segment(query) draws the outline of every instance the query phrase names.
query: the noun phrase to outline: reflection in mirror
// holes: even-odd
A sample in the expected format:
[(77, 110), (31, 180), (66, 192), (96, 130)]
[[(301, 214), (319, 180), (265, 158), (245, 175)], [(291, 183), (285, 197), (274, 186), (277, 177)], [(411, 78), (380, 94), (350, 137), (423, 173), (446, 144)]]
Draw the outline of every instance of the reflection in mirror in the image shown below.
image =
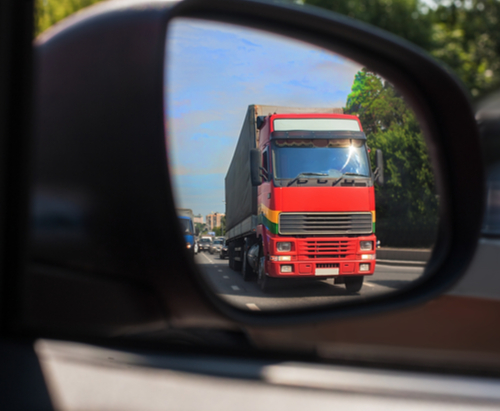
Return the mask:
[(186, 246), (207, 282), (221, 298), (244, 310), (277, 310), (306, 307), (364, 299), (409, 287), (421, 277), (436, 237), (438, 217), (438, 197), (425, 143), (418, 121), (400, 93), (388, 82), (367, 68), (338, 54), (277, 35), (227, 24), (190, 19), (177, 19), (169, 26), (166, 65), (168, 154), (180, 222), (185, 232)]

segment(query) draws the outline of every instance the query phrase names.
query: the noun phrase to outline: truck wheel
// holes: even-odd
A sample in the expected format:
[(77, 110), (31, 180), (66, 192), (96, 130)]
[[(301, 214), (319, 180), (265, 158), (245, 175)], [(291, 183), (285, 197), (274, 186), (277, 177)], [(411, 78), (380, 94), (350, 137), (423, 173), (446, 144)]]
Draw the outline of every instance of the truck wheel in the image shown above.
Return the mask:
[(259, 258), (259, 262), (258, 273), (257, 283), (259, 287), (263, 292), (267, 292), (268, 291), (272, 288), (273, 280), (272, 278), (268, 277), (265, 273), (265, 257), (263, 256)]
[[(241, 271), (242, 267), (241, 254), (242, 256), (241, 250), (243, 246), (240, 240), (238, 240), (235, 245), (233, 253), (234, 262), (233, 263), (233, 269), (236, 271)], [(238, 251), (236, 250), (237, 246), (241, 249)], [(239, 261), (235, 259), (238, 257), (241, 259)]]
[(358, 292), (362, 288), (364, 277), (365, 276), (355, 276), (351, 277), (345, 277), (344, 281), (346, 289), (349, 293), (354, 293)]
[(230, 243), (230, 244), (228, 247), (228, 252), (229, 266), (232, 270), (236, 271), (235, 264), (234, 255), (235, 257), (235, 249), (234, 251), (235, 246), (234, 243)]
[(242, 276), (243, 280), (247, 282), (252, 280), (254, 277), (254, 273), (250, 265), (247, 260), (247, 249), (246, 248), (243, 254), (242, 271)]

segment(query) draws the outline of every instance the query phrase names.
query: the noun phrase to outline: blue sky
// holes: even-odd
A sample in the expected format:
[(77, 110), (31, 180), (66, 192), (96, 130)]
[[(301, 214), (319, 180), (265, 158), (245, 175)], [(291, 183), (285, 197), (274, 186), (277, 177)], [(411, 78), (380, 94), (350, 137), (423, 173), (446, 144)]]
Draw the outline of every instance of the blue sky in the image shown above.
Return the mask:
[(176, 19), (169, 27), (167, 46), (166, 84), (167, 96), (167, 147), (177, 206), (192, 209), (195, 214), (206, 215), (211, 212), (225, 212), (224, 178), (230, 163), (248, 105), (255, 104), (297, 107), (343, 107), (352, 85), (355, 74), (362, 66), (333, 53), (301, 42), (261, 31), (221, 23), (207, 22), (191, 19)]

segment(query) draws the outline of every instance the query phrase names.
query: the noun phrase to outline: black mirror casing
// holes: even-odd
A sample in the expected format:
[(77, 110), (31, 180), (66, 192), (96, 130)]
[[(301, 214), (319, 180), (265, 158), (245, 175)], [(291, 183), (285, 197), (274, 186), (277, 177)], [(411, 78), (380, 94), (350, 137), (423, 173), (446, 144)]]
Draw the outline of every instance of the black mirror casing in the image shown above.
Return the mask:
[[(188, 0), (178, 3), (152, 1), (147, 8), (144, 2), (105, 2), (67, 20), (41, 36), (36, 42), (35, 111), (35, 141), (32, 193), (33, 199), (30, 262), (25, 272), (26, 298), (22, 307), (24, 327), (66, 336), (71, 333), (109, 336), (149, 327), (178, 326), (211, 326), (237, 328), (242, 324), (268, 325), (317, 321), (398, 308), (426, 300), (443, 292), (456, 282), (472, 257), (479, 233), (483, 209), (484, 182), (478, 134), (469, 98), (455, 78), (423, 52), (403, 40), (382, 31), (347, 18), (311, 8), (250, 0)], [(242, 311), (220, 300), (201, 279), (194, 264), (185, 257), (183, 236), (178, 227), (165, 153), (164, 70), (165, 35), (169, 21), (176, 17), (192, 17), (239, 24), (277, 33), (337, 51), (380, 73), (402, 92), (422, 123), (436, 174), (441, 203), (439, 238), (423, 279), (411, 289), (377, 299), (309, 310), (266, 313)], [(101, 290), (104, 283), (112, 300), (90, 298), (94, 290)]]
[(261, 152), (257, 149), (251, 149), (250, 154), (250, 164), (251, 172), (250, 170), (251, 180), (252, 186), (256, 187), (261, 185), (262, 181), (261, 172)]
[(376, 151), (376, 168), (374, 173), (375, 181), (380, 186), (384, 185), (384, 167), (383, 154), (382, 150), (378, 149)]

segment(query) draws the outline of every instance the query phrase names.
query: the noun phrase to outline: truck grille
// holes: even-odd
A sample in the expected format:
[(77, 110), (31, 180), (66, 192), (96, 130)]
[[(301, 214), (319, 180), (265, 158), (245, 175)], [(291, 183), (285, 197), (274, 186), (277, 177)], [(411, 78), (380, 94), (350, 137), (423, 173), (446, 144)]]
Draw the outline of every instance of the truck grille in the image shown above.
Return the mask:
[(358, 234), (372, 234), (372, 215), (369, 213), (281, 213), (279, 219), (279, 233), (283, 235), (335, 235)]
[(328, 241), (308, 241), (300, 242), (298, 251), (300, 255), (310, 258), (355, 258), (357, 244), (357, 240), (344, 240), (340, 241), (330, 240)]

